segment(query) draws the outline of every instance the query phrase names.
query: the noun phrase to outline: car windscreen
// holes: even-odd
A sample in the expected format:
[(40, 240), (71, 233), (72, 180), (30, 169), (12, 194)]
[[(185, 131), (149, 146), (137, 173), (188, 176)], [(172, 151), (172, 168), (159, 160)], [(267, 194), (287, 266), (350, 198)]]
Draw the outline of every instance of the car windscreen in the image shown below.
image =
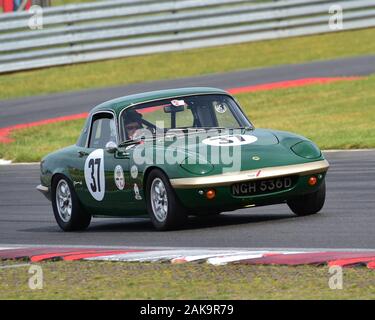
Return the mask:
[(166, 99), (140, 104), (126, 109), (121, 115), (121, 121), (124, 133), (127, 139), (131, 138), (133, 130), (142, 129), (156, 130), (161, 129), (167, 130), (172, 129), (205, 128), (229, 128), (252, 127), (246, 116), (242, 112), (232, 97), (222, 94), (208, 94), (206, 95), (197, 95)]

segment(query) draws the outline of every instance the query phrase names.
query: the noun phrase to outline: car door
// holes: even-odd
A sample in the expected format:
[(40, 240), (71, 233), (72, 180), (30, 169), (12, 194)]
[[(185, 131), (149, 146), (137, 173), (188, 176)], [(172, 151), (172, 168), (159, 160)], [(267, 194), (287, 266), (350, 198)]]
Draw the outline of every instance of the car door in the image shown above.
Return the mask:
[(96, 113), (92, 116), (86, 145), (78, 149), (79, 165), (81, 169), (79, 175), (82, 181), (82, 186), (77, 192), (82, 203), (94, 215), (103, 215), (116, 216), (129, 214), (128, 210), (130, 202), (134, 201), (133, 189), (129, 184), (129, 159), (123, 153), (105, 148), (109, 141), (118, 144), (117, 125), (114, 114), (109, 111), (105, 111)]

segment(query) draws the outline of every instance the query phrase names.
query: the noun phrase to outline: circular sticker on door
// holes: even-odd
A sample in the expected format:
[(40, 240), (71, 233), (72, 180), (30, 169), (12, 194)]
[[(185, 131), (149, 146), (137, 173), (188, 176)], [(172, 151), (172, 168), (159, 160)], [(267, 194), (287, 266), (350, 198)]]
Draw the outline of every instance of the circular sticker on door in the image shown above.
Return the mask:
[(202, 142), (207, 145), (218, 146), (236, 146), (254, 143), (254, 142), (258, 140), (256, 136), (250, 135), (244, 135), (238, 134), (240, 135), (230, 135), (216, 136), (204, 139)]
[(88, 189), (93, 198), (98, 201), (102, 201), (104, 197), (105, 191), (105, 186), (104, 163), (104, 154), (103, 149), (98, 149), (89, 154), (85, 162), (84, 171), (85, 181)]
[(125, 182), (124, 173), (122, 168), (121, 165), (117, 165), (114, 170), (114, 177), (115, 183), (117, 187), (119, 190), (123, 190), (125, 186)]
[(134, 179), (136, 179), (138, 175), (138, 169), (136, 165), (133, 165), (130, 170), (131, 177)]

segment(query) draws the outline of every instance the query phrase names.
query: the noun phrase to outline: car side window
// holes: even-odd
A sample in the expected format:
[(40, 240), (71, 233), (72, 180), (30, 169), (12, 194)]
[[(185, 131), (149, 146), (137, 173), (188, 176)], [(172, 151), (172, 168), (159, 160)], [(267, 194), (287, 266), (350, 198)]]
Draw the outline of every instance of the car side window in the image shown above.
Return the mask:
[(116, 128), (114, 119), (112, 114), (108, 113), (103, 113), (101, 114), (96, 114), (93, 118), (91, 126), (91, 130), (89, 142), (89, 148), (105, 148), (106, 144), (111, 141), (116, 142)]

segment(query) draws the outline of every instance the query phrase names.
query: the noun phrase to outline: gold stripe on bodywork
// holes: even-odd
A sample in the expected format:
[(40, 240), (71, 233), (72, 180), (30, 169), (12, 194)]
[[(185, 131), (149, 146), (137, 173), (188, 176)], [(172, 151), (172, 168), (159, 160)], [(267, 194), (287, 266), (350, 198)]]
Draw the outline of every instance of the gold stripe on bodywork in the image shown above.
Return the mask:
[(308, 163), (284, 166), (272, 167), (268, 167), (252, 170), (225, 173), (216, 175), (201, 177), (170, 179), (171, 185), (175, 188), (187, 188), (223, 186), (235, 183), (262, 179), (293, 175), (302, 175), (327, 172), (329, 165), (328, 160), (317, 161)]

